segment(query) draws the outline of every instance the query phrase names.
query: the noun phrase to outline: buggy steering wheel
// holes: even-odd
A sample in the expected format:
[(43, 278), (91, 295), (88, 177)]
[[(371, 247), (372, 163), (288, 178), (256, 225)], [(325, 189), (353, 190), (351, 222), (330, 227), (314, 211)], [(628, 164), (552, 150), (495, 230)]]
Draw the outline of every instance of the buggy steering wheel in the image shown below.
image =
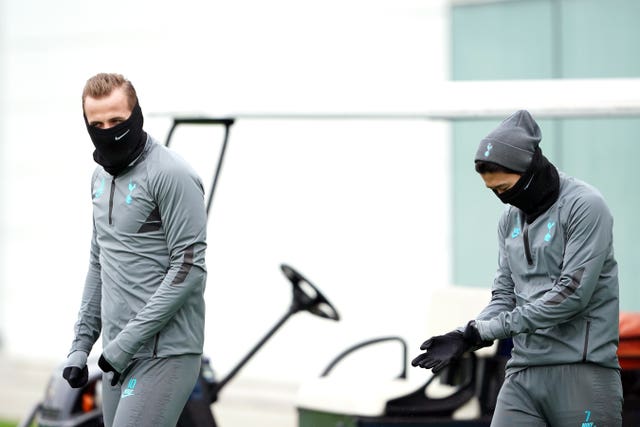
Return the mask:
[(291, 267), (285, 264), (281, 264), (280, 268), (284, 274), (291, 283), (293, 288), (293, 299), (291, 308), (291, 312), (295, 312), (305, 310), (315, 315), (328, 319), (338, 321), (340, 317), (336, 309), (316, 287), (300, 273)]

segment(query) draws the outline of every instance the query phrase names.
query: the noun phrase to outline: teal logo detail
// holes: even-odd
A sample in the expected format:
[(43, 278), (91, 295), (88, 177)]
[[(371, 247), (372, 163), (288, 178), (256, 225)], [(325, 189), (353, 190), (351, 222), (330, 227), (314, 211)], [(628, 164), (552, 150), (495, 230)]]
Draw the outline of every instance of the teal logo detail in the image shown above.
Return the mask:
[(548, 222), (547, 226), (548, 230), (547, 234), (545, 235), (544, 240), (547, 242), (549, 242), (552, 238), (553, 237), (551, 233), (555, 225), (555, 222)]
[(490, 151), (492, 150), (493, 146), (491, 143), (488, 143), (486, 149), (485, 153), (484, 151), (484, 156), (487, 157), (490, 155)]
[(587, 410), (585, 412), (585, 420), (586, 421), (582, 422), (581, 427), (596, 427), (595, 423), (590, 421), (591, 415), (591, 411)]
[(518, 236), (520, 235), (521, 230), (520, 228), (516, 226), (513, 230), (511, 236), (512, 239), (514, 239)]
[(93, 193), (93, 199), (96, 199), (101, 197), (104, 192), (105, 182), (105, 181), (104, 177), (103, 177), (98, 187)]
[(128, 185), (129, 194), (126, 197), (126, 202), (127, 204), (131, 204), (132, 202), (132, 194), (133, 190), (138, 186), (136, 184), (132, 183), (131, 179)]
[(135, 378), (131, 378), (127, 384), (127, 388), (123, 391), (121, 395), (121, 399), (127, 397), (132, 396), (134, 395), (134, 391), (137, 381)]

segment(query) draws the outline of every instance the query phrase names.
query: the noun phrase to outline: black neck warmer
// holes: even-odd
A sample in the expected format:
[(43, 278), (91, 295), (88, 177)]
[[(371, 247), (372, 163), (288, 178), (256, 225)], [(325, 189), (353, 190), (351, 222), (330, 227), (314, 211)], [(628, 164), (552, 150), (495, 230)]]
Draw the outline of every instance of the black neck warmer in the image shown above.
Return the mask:
[(142, 153), (146, 142), (146, 134), (143, 130), (143, 124), (144, 120), (140, 106), (137, 102), (129, 118), (115, 126), (107, 129), (101, 129), (90, 125), (87, 121), (86, 115), (84, 118), (88, 133), (95, 147), (93, 155), (95, 161), (102, 166), (111, 175), (116, 176), (120, 173)]
[(531, 163), (524, 173), (512, 188), (500, 194), (495, 193), (503, 203), (512, 205), (520, 209), (525, 215), (526, 222), (530, 224), (550, 207), (558, 199), (559, 193), (559, 175), (557, 169), (543, 156), (539, 147), (537, 147), (532, 159)]

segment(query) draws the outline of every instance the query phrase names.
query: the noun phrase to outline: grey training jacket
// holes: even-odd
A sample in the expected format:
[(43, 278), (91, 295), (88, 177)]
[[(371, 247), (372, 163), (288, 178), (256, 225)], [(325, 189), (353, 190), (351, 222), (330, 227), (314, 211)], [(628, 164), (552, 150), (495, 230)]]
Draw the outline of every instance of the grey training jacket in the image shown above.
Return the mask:
[(527, 225), (520, 211), (510, 205), (502, 215), (498, 226), (499, 248), (498, 270), (493, 284), (491, 301), (478, 317), (477, 325), (482, 338), (487, 340), (513, 337), (514, 348), (507, 366), (507, 374), (532, 366), (588, 362), (611, 368), (619, 368), (617, 357), (619, 306), (618, 271), (612, 244), (613, 218), (601, 194), (588, 184), (560, 173), (560, 193), (557, 201), (531, 224)]
[(114, 178), (101, 167), (97, 167), (92, 177), (93, 227), (89, 267), (71, 351), (80, 350), (88, 353), (102, 332), (103, 355), (116, 370), (123, 372), (132, 358), (162, 357), (186, 354), (201, 354), (203, 350), (205, 305), (203, 296), (206, 278), (205, 258), (206, 242), (206, 217), (203, 186), (198, 176), (180, 156), (160, 144), (149, 136), (143, 152), (133, 165)]

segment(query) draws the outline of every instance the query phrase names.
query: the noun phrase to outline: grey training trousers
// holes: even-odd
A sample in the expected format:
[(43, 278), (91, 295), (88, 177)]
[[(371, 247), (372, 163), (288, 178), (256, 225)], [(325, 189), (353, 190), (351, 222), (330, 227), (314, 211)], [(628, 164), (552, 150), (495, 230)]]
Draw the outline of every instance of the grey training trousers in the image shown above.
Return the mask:
[(622, 423), (622, 388), (620, 374), (618, 370), (587, 363), (530, 367), (507, 377), (499, 393), (491, 427), (620, 427)]
[(112, 373), (104, 373), (102, 384), (103, 415), (106, 427), (126, 427), (130, 426), (143, 427), (175, 427), (187, 400), (193, 390), (199, 374), (201, 363), (201, 355), (182, 355), (163, 358), (138, 359), (133, 361), (116, 386), (111, 386)]

